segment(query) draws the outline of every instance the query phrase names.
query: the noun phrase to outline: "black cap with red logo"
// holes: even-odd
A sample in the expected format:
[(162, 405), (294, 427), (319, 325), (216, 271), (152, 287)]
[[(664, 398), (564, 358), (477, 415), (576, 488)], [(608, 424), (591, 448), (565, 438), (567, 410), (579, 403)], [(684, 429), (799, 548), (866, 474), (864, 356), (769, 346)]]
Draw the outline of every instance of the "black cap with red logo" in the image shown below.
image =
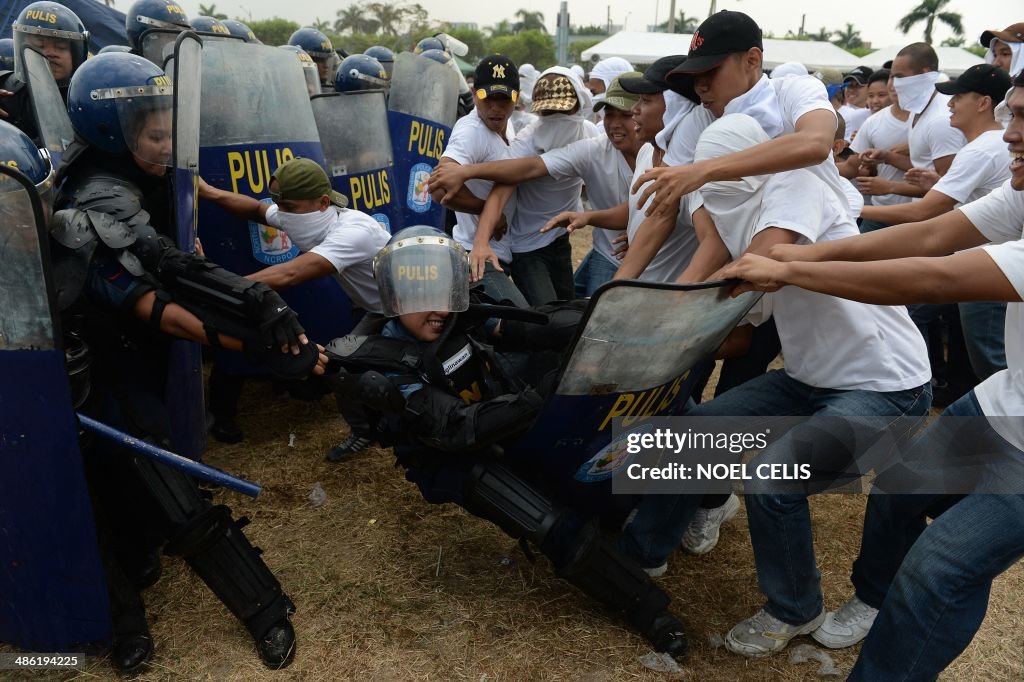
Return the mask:
[(704, 21), (693, 35), (686, 61), (669, 74), (669, 79), (674, 74), (697, 74), (709, 71), (717, 67), (732, 53), (745, 52), (751, 48), (756, 47), (763, 50), (762, 31), (753, 19), (742, 12), (723, 10), (713, 15)]

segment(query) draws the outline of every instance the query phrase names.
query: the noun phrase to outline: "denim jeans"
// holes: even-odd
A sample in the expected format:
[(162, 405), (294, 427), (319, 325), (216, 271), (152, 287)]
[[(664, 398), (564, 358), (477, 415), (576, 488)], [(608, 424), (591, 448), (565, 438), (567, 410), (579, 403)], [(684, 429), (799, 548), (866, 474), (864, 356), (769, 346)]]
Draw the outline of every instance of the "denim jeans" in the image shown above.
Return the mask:
[(983, 301), (958, 304), (960, 319), (968, 356), (973, 370), (979, 381), (983, 381), (996, 372), (1006, 368), (1005, 341), (1005, 324), (1006, 302), (997, 302)]
[(859, 223), (859, 229), (862, 234), (885, 228), (890, 226), (890, 224), (864, 219)]
[(556, 239), (548, 245), (530, 252), (514, 253), (511, 273), (515, 283), (531, 306), (539, 306), (557, 300), (571, 300), (574, 295), (571, 249), (568, 234)]
[(515, 306), (524, 308), (529, 306), (523, 294), (509, 276), (511, 265), (502, 261), (501, 265), (503, 272), (497, 270), (491, 262), (487, 262), (482, 280), (485, 293), (494, 300), (500, 302), (504, 300), (511, 301)]
[[(860, 554), (854, 565), (852, 580), (859, 599), (880, 610), (849, 679), (866, 681), (911, 680), (934, 680), (971, 642), (985, 615), (992, 580), (1024, 556), (1024, 495), (889, 495), (873, 492), (869, 499)], [(916, 439), (912, 449), (926, 455), (932, 452), (950, 456), (948, 438), (933, 425)], [(948, 407), (943, 416), (981, 416), (982, 412), (972, 391)], [(1006, 455), (1024, 457), (1023, 453), (992, 432), (982, 437)], [(926, 525), (926, 516), (936, 520)]]
[(576, 270), (574, 274), (575, 298), (582, 298), (590, 297), (602, 285), (611, 280), (619, 267), (602, 255), (591, 249)]
[[(747, 494), (745, 498), (760, 588), (768, 600), (766, 608), (773, 616), (791, 624), (804, 624), (821, 613), (823, 601), (814, 553), (810, 513), (806, 495), (792, 494), (765, 495)], [(926, 415), (931, 399), (930, 384), (903, 391), (887, 392), (823, 389), (812, 387), (789, 377), (784, 370), (773, 370), (687, 412), (687, 416), (905, 416)], [(647, 495), (642, 498), (633, 521), (623, 530), (621, 548), (646, 567), (659, 566), (674, 551), (701, 500), (700, 496)], [(753, 461), (752, 466), (772, 461), (792, 461), (793, 443), (814, 438), (799, 425), (769, 445)]]

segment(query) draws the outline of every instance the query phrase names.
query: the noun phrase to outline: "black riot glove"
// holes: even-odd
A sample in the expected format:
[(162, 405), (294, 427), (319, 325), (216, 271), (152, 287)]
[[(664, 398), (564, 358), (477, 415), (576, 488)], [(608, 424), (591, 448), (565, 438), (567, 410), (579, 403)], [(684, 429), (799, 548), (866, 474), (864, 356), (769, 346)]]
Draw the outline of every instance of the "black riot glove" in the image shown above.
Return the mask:
[(543, 325), (517, 320), (503, 320), (501, 324), (501, 338), (497, 345), (504, 349), (529, 350), (565, 350), (572, 343), (587, 303), (586, 301), (573, 301), (550, 304), (535, 308), (536, 311), (546, 314), (549, 321)]
[(299, 324), (297, 315), (278, 294), (263, 283), (257, 283), (245, 292), (252, 302), (252, 308), (258, 324), (260, 341), (263, 350), (278, 349), (284, 346), (302, 346), (299, 337), (304, 334), (304, 328)]

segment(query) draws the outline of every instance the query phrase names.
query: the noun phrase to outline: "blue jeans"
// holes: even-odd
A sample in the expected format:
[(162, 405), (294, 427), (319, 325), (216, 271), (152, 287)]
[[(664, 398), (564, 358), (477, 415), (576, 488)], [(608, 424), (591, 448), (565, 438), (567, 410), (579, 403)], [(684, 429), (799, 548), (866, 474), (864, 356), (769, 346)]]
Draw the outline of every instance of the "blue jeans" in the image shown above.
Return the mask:
[(574, 274), (575, 298), (582, 298), (590, 297), (602, 285), (611, 280), (619, 267), (602, 255), (591, 249), (576, 270)]
[[(765, 495), (747, 494), (745, 498), (760, 588), (768, 600), (766, 608), (773, 616), (791, 624), (804, 624), (821, 613), (823, 601), (813, 545), (810, 513), (806, 495), (792, 494)], [(918, 416), (926, 414), (931, 400), (930, 384), (903, 391), (887, 392), (823, 389), (812, 387), (789, 377), (784, 370), (774, 370), (751, 380), (688, 412), (687, 416)], [(647, 495), (642, 498), (633, 521), (623, 531), (621, 547), (644, 567), (659, 566), (678, 545), (700, 501), (700, 496)], [(793, 462), (794, 442), (814, 441), (814, 432), (797, 426), (768, 446), (753, 461), (752, 466), (773, 461)]]
[(485, 293), (494, 300), (500, 302), (504, 300), (511, 301), (515, 306), (525, 308), (529, 306), (526, 299), (510, 278), (508, 274), (512, 268), (509, 264), (502, 262), (501, 265), (503, 272), (497, 270), (492, 263), (487, 262), (482, 280)]
[[(992, 580), (1024, 556), (1024, 495), (889, 495), (873, 492), (869, 499), (860, 554), (854, 565), (852, 579), (859, 599), (881, 610), (864, 644), (850, 680), (877, 681), (934, 680), (971, 642), (985, 615)], [(916, 452), (949, 454), (946, 436), (933, 426), (921, 434), (912, 446)], [(945, 416), (978, 416), (982, 414), (972, 391), (948, 407)], [(983, 437), (1005, 454), (1024, 457), (1022, 453), (993, 432)], [(926, 516), (936, 520), (928, 526)]]
[(864, 219), (859, 223), (859, 229), (862, 234), (885, 228), (890, 226), (890, 224), (883, 223), (876, 221)]
[(1005, 341), (1005, 324), (1006, 302), (983, 302), (958, 303), (961, 324), (967, 351), (971, 366), (979, 381), (983, 381), (996, 372), (1006, 368)]
[(567, 233), (547, 245), (533, 251), (514, 254), (511, 273), (516, 285), (520, 289), (531, 306), (539, 306), (557, 300), (572, 300), (574, 293), (571, 248)]

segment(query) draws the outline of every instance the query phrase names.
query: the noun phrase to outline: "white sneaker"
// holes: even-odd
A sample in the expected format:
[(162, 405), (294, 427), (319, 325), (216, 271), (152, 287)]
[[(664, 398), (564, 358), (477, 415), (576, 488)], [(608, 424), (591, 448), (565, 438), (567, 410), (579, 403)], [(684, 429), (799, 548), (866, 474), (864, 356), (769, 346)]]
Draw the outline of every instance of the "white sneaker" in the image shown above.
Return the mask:
[(667, 572), (667, 561), (659, 566), (650, 568), (643, 568), (642, 570), (647, 573), (650, 577), (654, 578), (659, 577), (663, 575)]
[(726, 647), (734, 653), (755, 658), (763, 657), (784, 649), (790, 640), (797, 636), (809, 634), (815, 631), (825, 619), (824, 609), (816, 618), (802, 625), (789, 625), (774, 617), (762, 608), (758, 613), (734, 626), (726, 636), (725, 641)]
[(813, 639), (828, 648), (837, 649), (849, 647), (861, 641), (866, 637), (880, 611), (861, 601), (855, 594), (836, 611), (827, 613), (824, 621), (819, 628), (812, 633)]
[(700, 555), (710, 552), (716, 545), (719, 539), (720, 527), (723, 523), (734, 517), (739, 509), (739, 498), (734, 494), (730, 494), (729, 498), (722, 506), (712, 509), (698, 509), (695, 515), (685, 532), (681, 542), (682, 547), (690, 553)]

